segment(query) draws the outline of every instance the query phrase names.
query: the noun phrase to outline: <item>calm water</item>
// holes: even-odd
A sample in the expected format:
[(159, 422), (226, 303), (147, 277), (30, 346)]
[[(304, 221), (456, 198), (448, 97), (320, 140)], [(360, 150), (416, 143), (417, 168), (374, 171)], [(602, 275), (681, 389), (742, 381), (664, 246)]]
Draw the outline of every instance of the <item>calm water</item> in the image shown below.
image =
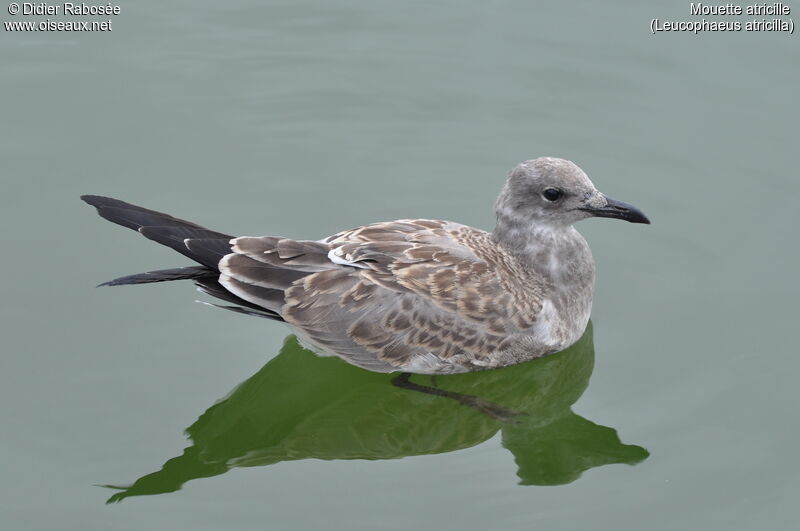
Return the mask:
[[(0, 510), (5, 529), (484, 529), (786, 529), (796, 524), (798, 489), (796, 378), (800, 365), (793, 339), (798, 318), (797, 237), (798, 37), (781, 33), (649, 34), (650, 19), (691, 20), (686, 3), (580, 2), (535, 6), (530, 2), (238, 2), (125, 2), (109, 33), (1, 33), (0, 117), (2, 268), (2, 326)], [(108, 194), (169, 212), (230, 233), (316, 238), (366, 222), (405, 217), (443, 217), (491, 229), (492, 204), (507, 171), (519, 161), (544, 154), (574, 159), (607, 194), (640, 206), (654, 222), (650, 227), (596, 219), (579, 226), (593, 247), (599, 270), (592, 328), (578, 345), (553, 357), (499, 371), (438, 379), (438, 387), (479, 397), (522, 414), (505, 424), (447, 399), (392, 388), (385, 377), (303, 352), (281, 326), (192, 303), (199, 295), (185, 284), (106, 289), (92, 287), (115, 276), (185, 263), (182, 258), (100, 218), (77, 198), (80, 193)]]

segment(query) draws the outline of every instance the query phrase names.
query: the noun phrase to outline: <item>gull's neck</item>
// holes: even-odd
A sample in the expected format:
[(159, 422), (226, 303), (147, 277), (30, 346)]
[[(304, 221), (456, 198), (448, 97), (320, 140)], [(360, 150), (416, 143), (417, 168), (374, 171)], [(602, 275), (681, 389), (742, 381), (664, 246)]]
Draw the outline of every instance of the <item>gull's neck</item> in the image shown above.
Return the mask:
[(531, 221), (521, 221), (498, 217), (497, 224), (492, 233), (492, 239), (509, 252), (521, 258), (527, 256), (538, 254), (544, 251), (557, 251), (562, 245), (571, 243), (577, 238), (583, 239), (572, 225), (556, 225)]
[(492, 234), (492, 239), (528, 269), (540, 274), (556, 286), (567, 280), (572, 285), (576, 280), (580, 286), (592, 286), (594, 278), (594, 262), (588, 245), (585, 240), (572, 225), (540, 223), (535, 220), (522, 220), (498, 216), (497, 224)]
[(587, 242), (572, 225), (552, 225), (544, 223), (510, 221), (498, 215), (498, 222), (492, 234), (493, 241), (516, 258), (519, 264), (531, 274), (538, 276), (545, 282), (547, 293), (545, 303), (553, 310), (543, 317), (543, 324), (552, 336), (560, 338), (557, 348), (562, 348), (578, 339), (587, 325), (591, 311), (595, 272), (594, 260)]

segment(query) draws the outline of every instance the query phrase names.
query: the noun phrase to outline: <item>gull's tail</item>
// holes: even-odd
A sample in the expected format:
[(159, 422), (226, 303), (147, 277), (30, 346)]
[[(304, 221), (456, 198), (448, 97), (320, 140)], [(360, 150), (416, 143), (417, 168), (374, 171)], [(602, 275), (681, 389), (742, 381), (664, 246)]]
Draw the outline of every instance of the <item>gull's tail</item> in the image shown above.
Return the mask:
[(112, 222), (137, 231), (147, 238), (170, 248), (197, 262), (199, 266), (194, 266), (159, 270), (125, 276), (101, 284), (101, 286), (111, 286), (137, 284), (190, 279), (194, 281), (200, 290), (210, 295), (237, 305), (223, 308), (274, 319), (283, 320), (277, 313), (246, 301), (230, 293), (218, 282), (219, 274), (218, 264), (223, 257), (231, 252), (230, 241), (233, 236), (210, 230), (191, 222), (176, 218), (167, 214), (147, 209), (112, 198), (93, 195), (82, 195), (81, 199), (96, 208), (100, 216)]

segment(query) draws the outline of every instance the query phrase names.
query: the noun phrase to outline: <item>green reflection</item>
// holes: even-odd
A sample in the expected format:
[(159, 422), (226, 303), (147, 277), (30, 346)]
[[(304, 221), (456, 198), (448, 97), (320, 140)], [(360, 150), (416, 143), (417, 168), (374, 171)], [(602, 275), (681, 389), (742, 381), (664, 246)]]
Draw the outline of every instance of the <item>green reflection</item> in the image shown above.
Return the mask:
[(595, 424), (573, 413), (570, 408), (586, 389), (593, 367), (594, 351), (591, 324), (580, 341), (569, 349), (549, 357), (497, 370), (439, 377), (413, 376), (414, 382), (472, 395), (522, 413), (517, 423), (503, 423), (453, 400), (391, 386), (391, 375), (372, 373), (349, 365), (337, 358), (320, 358), (299, 346), (293, 335), (288, 337), (280, 353), (227, 397), (211, 407), (186, 431), (193, 443), (182, 455), (166, 461), (161, 470), (142, 477), (109, 498), (110, 503), (129, 497), (177, 491), (188, 480), (222, 474), (233, 467), (264, 466), (283, 461), (303, 459), (388, 459), (448, 452), (477, 445), (501, 430), (503, 446), (513, 453), (521, 485), (555, 485), (574, 481), (586, 469), (612, 463), (637, 464), (650, 454), (642, 447), (622, 444), (614, 429)]

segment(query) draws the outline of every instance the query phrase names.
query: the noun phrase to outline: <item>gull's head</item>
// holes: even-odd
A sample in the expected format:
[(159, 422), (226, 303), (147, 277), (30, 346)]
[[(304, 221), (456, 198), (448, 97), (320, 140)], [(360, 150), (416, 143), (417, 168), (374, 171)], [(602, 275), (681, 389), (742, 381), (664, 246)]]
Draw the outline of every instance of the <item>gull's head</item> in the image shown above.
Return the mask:
[(521, 163), (512, 170), (497, 200), (496, 207), (498, 222), (515, 225), (563, 227), (569, 226), (578, 221), (591, 217), (605, 217), (621, 219), (634, 223), (650, 223), (647, 217), (637, 208), (629, 204), (609, 198), (597, 190), (584, 171), (572, 162), (564, 159), (548, 157), (542, 157)]

